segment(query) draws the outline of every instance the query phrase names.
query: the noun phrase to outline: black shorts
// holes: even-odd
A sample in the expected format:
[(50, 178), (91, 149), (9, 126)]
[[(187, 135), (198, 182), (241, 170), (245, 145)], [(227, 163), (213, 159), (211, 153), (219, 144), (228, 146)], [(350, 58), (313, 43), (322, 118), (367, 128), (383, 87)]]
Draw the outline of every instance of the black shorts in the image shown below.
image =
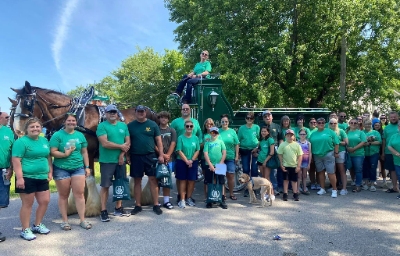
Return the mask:
[[(19, 188), (15, 188), (15, 193), (24, 193), (28, 194), (37, 192), (41, 192), (49, 190), (49, 181), (46, 179), (36, 179), (24, 177), (25, 187), (24, 189)], [(15, 184), (16, 182), (17, 178), (16, 180), (15, 178)]]
[(141, 178), (145, 175), (149, 176), (147, 177), (156, 176), (156, 164), (158, 160), (154, 160), (158, 158), (157, 157), (155, 153), (148, 153), (150, 154), (142, 155), (136, 155), (132, 154), (130, 157), (131, 161), (130, 174), (131, 177), (136, 178)]
[(297, 182), (298, 180), (298, 174), (295, 172), (296, 168), (294, 167), (285, 167), (286, 171), (287, 172), (282, 172), (283, 174), (283, 180), (288, 180), (293, 182)]
[(259, 166), (263, 166), (263, 163), (257, 161), (257, 165)]
[(214, 183), (213, 178), (214, 177), (215, 177), (218, 184), (225, 184), (225, 176), (223, 175), (217, 175), (208, 168), (208, 165), (206, 170), (205, 168), (205, 175), (204, 184), (207, 184)]

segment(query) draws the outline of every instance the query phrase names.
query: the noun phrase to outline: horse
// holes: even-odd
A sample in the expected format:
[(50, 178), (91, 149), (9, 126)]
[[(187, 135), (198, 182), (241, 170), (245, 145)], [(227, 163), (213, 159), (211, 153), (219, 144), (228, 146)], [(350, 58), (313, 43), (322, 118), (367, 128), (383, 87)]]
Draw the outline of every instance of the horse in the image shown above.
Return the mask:
[[(47, 131), (51, 133), (61, 129), (66, 115), (73, 105), (73, 99), (69, 96), (57, 91), (32, 86), (26, 80), (24, 87), (19, 89), (10, 88), (16, 93), (16, 100), (8, 98), (12, 104), (11, 113), (10, 124), (16, 136), (20, 137), (24, 135), (23, 128), (27, 119), (33, 117), (40, 119)], [(96, 136), (96, 130), (101, 118), (98, 105), (86, 104), (85, 109), (84, 134), (88, 143), (88, 148), (89, 165), (92, 171), (91, 175), (94, 175), (94, 165), (95, 159), (98, 155), (99, 142)], [(88, 216), (95, 216), (100, 215), (100, 198), (92, 199), (88, 197), (86, 203), (87, 207), (90, 204), (92, 209), (87, 209), (85, 213)], [(135, 108), (133, 107), (121, 111), (126, 123), (135, 120)], [(156, 113), (149, 108), (146, 108), (146, 114), (147, 118), (158, 123)], [(144, 205), (150, 204), (151, 200), (150, 190), (146, 193), (142, 192), (144, 199)], [(68, 209), (73, 209), (72, 200), (68, 200), (69, 204)], [(74, 210), (68, 210), (69, 214), (75, 213)], [(96, 201), (95, 205), (92, 200)], [(132, 192), (133, 189), (131, 184)]]

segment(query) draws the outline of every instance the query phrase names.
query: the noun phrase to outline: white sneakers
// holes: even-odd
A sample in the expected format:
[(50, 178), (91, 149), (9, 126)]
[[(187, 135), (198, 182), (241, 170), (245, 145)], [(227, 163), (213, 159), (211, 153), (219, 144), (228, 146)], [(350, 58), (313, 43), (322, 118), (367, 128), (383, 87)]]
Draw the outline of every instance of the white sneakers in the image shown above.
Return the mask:
[(368, 189), (372, 192), (376, 192), (376, 187), (373, 185)]
[(369, 189), (368, 185), (364, 184), (362, 187), (363, 190), (368, 190)]
[(343, 196), (348, 194), (348, 193), (347, 189), (343, 189), (339, 192), (341, 193), (339, 194)]
[(318, 195), (322, 195), (327, 193), (326, 192), (325, 189), (321, 188), (320, 189), (317, 193)]
[[(338, 192), (337, 194), (337, 190), (335, 190), (331, 189), (331, 197), (333, 198), (337, 198)], [(326, 190), (321, 188), (317, 193), (318, 195), (322, 195), (327, 193)]]
[(333, 198), (337, 198), (337, 190), (332, 190), (331, 198), (332, 197)]

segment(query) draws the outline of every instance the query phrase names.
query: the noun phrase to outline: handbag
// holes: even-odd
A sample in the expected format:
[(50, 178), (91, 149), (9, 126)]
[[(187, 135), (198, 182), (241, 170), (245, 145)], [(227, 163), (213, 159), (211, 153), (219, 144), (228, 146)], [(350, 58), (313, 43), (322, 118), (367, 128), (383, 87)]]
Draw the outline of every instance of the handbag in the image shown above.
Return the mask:
[(276, 168), (280, 167), (280, 163), (279, 158), (276, 152), (276, 150), (274, 150), (274, 155), (267, 161), (266, 166), (270, 168), (271, 169), (278, 169)]
[(346, 170), (350, 170), (352, 167), (352, 163), (351, 158), (348, 152), (346, 150), (345, 157), (345, 166)]
[[(222, 185), (220, 184), (209, 183), (207, 186), (208, 190), (207, 191), (207, 198), (206, 203), (222, 203)], [(213, 174), (213, 183), (215, 174)]]
[(172, 189), (173, 187), (171, 173), (171, 171), (168, 165), (163, 165), (166, 166), (168, 173), (169, 174), (165, 177), (158, 179), (158, 185), (161, 187), (169, 188)]
[(158, 164), (156, 168), (156, 178), (159, 179), (166, 178), (170, 176), (170, 171), (169, 171), (167, 166), (164, 164)]
[(117, 165), (116, 173), (115, 178), (113, 181), (113, 202), (121, 200), (131, 200), (129, 182), (128, 178), (126, 177), (126, 173), (124, 173), (120, 165)]

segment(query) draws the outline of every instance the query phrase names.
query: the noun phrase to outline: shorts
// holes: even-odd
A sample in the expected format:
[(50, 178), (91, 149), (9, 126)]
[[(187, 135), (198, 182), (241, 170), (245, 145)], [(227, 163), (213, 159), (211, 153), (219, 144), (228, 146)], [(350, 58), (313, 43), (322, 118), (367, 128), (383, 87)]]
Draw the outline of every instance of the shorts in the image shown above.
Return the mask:
[(158, 160), (156, 154), (154, 153), (148, 153), (150, 154), (142, 155), (135, 155), (133, 154), (130, 156), (131, 162), (130, 176), (134, 178), (141, 178), (145, 175), (144, 174), (150, 177), (156, 176), (156, 165)]
[(53, 179), (56, 180), (61, 180), (70, 178), (74, 176), (85, 176), (85, 170), (83, 167), (73, 170), (66, 170), (53, 165)]
[(335, 158), (335, 162), (338, 163), (340, 163), (341, 164), (346, 162), (346, 151), (341, 151), (341, 153), (340, 151), (338, 155), (340, 156), (337, 158)]
[(209, 184), (214, 183), (213, 177), (215, 177), (219, 185), (220, 184), (225, 184), (225, 176), (223, 175), (216, 175), (214, 172), (210, 171), (209, 167), (207, 165), (207, 168), (205, 172), (205, 175), (204, 184)]
[(283, 180), (289, 180), (287, 181), (297, 182), (298, 180), (298, 174), (296, 172), (296, 167), (285, 167), (286, 171), (287, 172), (283, 172)]
[(324, 170), (329, 174), (334, 174), (335, 172), (335, 162), (334, 151), (331, 151), (326, 154), (326, 155), (322, 157), (318, 156), (313, 156), (315, 163), (317, 173), (318, 172), (320, 172)]
[(236, 172), (236, 167), (235, 160), (226, 160), (224, 161), (227, 167), (227, 173), (232, 173), (232, 174)]
[[(15, 188), (15, 193), (24, 193), (28, 194), (38, 192), (48, 191), (49, 189), (49, 181), (46, 179), (36, 179), (24, 177), (23, 176), (25, 184), (25, 189)], [(15, 179), (15, 184), (17, 181), (17, 179)]]
[[(10, 185), (4, 185), (3, 176), (4, 175), (0, 175), (0, 208), (3, 208), (8, 207), (9, 203), (10, 187)], [(2, 169), (1, 167), (0, 171)]]
[(395, 171), (394, 161), (393, 159), (393, 155), (391, 154), (385, 154), (384, 166), (386, 170), (391, 171)]
[(305, 160), (307, 161), (302, 161), (301, 166), (299, 167), (304, 168), (308, 168), (309, 160)]
[(188, 167), (188, 166), (183, 160), (179, 159), (177, 159), (176, 162), (176, 168), (175, 175), (176, 179), (180, 180), (184, 180), (193, 181), (197, 180), (198, 161), (197, 160), (193, 161), (192, 167)]
[[(115, 179), (116, 174), (117, 166), (119, 166), (118, 163), (100, 163), (100, 169), (101, 179), (100, 186), (105, 188), (109, 188), (112, 185), (113, 181), (113, 176)], [(122, 167), (122, 172), (126, 173), (126, 165), (124, 164), (120, 166), (121, 169)]]

